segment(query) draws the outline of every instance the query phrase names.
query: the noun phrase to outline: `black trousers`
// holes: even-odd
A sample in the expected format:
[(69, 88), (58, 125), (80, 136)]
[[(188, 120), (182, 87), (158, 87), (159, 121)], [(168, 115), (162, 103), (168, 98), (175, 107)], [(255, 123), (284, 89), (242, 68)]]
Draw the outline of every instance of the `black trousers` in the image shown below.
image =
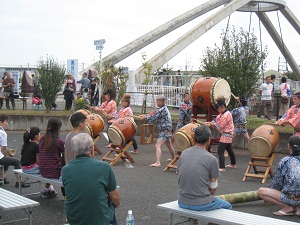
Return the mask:
[(232, 165), (235, 165), (236, 163), (235, 155), (232, 149), (232, 144), (230, 143), (224, 143), (220, 142), (218, 146), (219, 163), (219, 168), (224, 169), (225, 167), (225, 160), (224, 153), (226, 149), (228, 153), (229, 154), (230, 160)]

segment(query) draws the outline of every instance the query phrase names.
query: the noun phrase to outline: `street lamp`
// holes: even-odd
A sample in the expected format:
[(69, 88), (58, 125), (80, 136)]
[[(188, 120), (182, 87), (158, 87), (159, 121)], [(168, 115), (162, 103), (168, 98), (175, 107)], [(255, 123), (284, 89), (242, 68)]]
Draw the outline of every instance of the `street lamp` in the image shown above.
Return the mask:
[[(96, 45), (96, 50), (100, 51), (99, 52), (99, 71), (101, 74), (102, 53), (102, 51), (104, 47), (103, 45), (104, 45), (106, 41), (104, 40), (106, 39), (100, 39), (98, 40), (94, 40), (94, 45)], [(100, 73), (99, 80), (99, 89), (98, 87), (99, 92), (98, 101), (98, 105), (100, 104), (101, 94), (101, 75)]]

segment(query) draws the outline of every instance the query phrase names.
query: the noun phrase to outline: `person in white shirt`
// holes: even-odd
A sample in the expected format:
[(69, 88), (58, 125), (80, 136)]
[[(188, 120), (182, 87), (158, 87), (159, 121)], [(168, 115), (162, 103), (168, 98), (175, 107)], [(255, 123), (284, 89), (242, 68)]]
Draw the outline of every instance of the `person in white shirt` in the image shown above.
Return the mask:
[(261, 105), (257, 115), (258, 118), (265, 114), (265, 108), (267, 112), (266, 117), (269, 120), (271, 120), (273, 107), (272, 106), (272, 99), (273, 85), (271, 82), (271, 77), (269, 76), (266, 77), (266, 82), (262, 84), (260, 89), (261, 97)]
[[(290, 103), (290, 97), (291, 91), (290, 86), (287, 82), (287, 78), (286, 77), (282, 77), (281, 80), (281, 85), (278, 87), (280, 87), (281, 95), (281, 100), (280, 105), (279, 116), (281, 117), (288, 111)], [(283, 99), (284, 93), (286, 96), (285, 101), (283, 101), (282, 97)]]

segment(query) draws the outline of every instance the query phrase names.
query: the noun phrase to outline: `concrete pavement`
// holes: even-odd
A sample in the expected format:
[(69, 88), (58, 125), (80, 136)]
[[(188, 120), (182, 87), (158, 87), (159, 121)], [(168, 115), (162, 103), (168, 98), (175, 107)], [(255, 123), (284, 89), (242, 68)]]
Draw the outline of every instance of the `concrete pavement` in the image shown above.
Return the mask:
[[(162, 168), (153, 168), (148, 166), (155, 161), (155, 150), (154, 143), (146, 145), (139, 145), (139, 154), (132, 155), (136, 163), (133, 164), (133, 168), (129, 168), (120, 160), (113, 167), (118, 183), (120, 187), (121, 205), (116, 211), (117, 218), (120, 225), (124, 224), (128, 209), (132, 210), (135, 217), (136, 225), (164, 225), (168, 224), (168, 214), (164, 211), (158, 209), (157, 204), (173, 201), (177, 199), (177, 174), (172, 169), (167, 172), (162, 171), (168, 163), (164, 161), (171, 157), (166, 147), (163, 148), (162, 163)], [(248, 178), (246, 182), (241, 182), (250, 158), (248, 151), (244, 150), (235, 149), (237, 161), (237, 169), (227, 169), (225, 173), (222, 173), (216, 195), (223, 194), (257, 190), (261, 186), (267, 187), (271, 180), (269, 177), (266, 184), (261, 184), (261, 179)], [(60, 190), (56, 188), (59, 194), (56, 198), (50, 199), (38, 196), (29, 196), (30, 199), (40, 202), (40, 206), (34, 208), (33, 217), (33, 224), (38, 225), (61, 225), (65, 223), (66, 216), (64, 212), (64, 204)], [(275, 218), (282, 219), (284, 225), (284, 220), (300, 222), (300, 217), (293, 216), (289, 217), (277, 217), (272, 215), (272, 212), (280, 209), (278, 206), (265, 204), (262, 200), (253, 202), (243, 203), (233, 205), (234, 210)], [(20, 152), (22, 144), (22, 132), (8, 131), (8, 146), (17, 150), (16, 158), (20, 158)], [(15, 179), (10, 166), (8, 174), (8, 178), (12, 183), (0, 187), (16, 193), (19, 191), (14, 186)], [(95, 157), (100, 160), (109, 149), (103, 147), (108, 143), (103, 136), (97, 144), (103, 154), (102, 156), (96, 155)], [(6, 213), (4, 219), (20, 218), (20, 210), (10, 211)], [(286, 155), (276, 153), (272, 169), (275, 170), (279, 160)], [(23, 189), (23, 194), (36, 191), (39, 185), (33, 183), (29, 189)], [(24, 222), (12, 223), (16, 225), (22, 225), (26, 223)], [(63, 132), (60, 137), (65, 137), (68, 132)], [(139, 143), (141, 137), (135, 137)], [(226, 164), (230, 160), (226, 158)]]

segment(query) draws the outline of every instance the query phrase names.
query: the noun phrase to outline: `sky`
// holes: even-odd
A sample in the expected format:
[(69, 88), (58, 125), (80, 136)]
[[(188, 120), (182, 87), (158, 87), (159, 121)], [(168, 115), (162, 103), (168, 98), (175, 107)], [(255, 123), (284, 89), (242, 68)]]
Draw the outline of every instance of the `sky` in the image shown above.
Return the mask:
[[(187, 0), (183, 1), (165, 0), (153, 0), (149, 1), (141, 0), (113, 0), (109, 1), (89, 0), (25, 0), (1, 1), (0, 14), (0, 28), (1, 32), (0, 39), (0, 66), (36, 66), (41, 57), (52, 56), (63, 64), (67, 64), (67, 59), (78, 59), (79, 65), (79, 72), (99, 59), (99, 54), (94, 45), (94, 40), (106, 39), (102, 53), (102, 58), (113, 52), (139, 37), (174, 18), (208, 1), (206, 0)], [(220, 35), (222, 30), (226, 29), (228, 18), (226, 18), (164, 65), (175, 70), (198, 70), (206, 47), (214, 47), (215, 43), (219, 46), (221, 42)], [(260, 34), (263, 47), (267, 46), (269, 54), (266, 60), (266, 70), (272, 69), (277, 70), (279, 58), (284, 62), (284, 58), (261, 23), (261, 34), (259, 30), (259, 21), (256, 15), (245, 12), (234, 12), (230, 17), (229, 26), (241, 27), (248, 32), (251, 17), (251, 26), (259, 40)], [(142, 52), (146, 53), (148, 60), (217, 10), (215, 10), (196, 19), (168, 34), (117, 64), (134, 70), (142, 65)], [(281, 28), (283, 40), (299, 65), (300, 63), (300, 42), (299, 35), (280, 12), (268, 12), (267, 14), (280, 34)], [(286, 0), (287, 5), (299, 20), (300, 16), (299, 10), (300, 6), (300, 0)], [(279, 15), (279, 23), (277, 17)]]

